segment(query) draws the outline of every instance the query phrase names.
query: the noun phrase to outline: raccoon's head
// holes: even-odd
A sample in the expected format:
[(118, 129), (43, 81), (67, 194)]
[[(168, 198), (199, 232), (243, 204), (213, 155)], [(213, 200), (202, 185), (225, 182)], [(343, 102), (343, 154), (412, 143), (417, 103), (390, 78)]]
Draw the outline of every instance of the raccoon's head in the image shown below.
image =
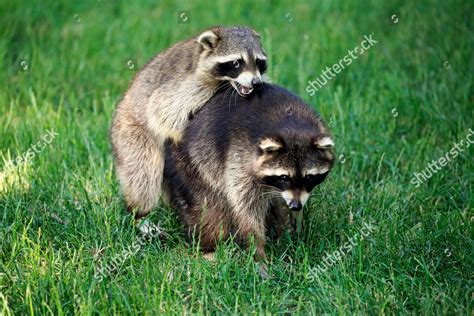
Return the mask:
[(298, 211), (302, 209), (308, 199), (313, 188), (323, 182), (331, 169), (334, 162), (333, 141), (329, 135), (302, 135), (290, 138), (283, 135), (277, 135), (275, 136), (265, 137), (260, 140), (257, 151), (257, 159), (254, 165), (256, 168), (257, 181), (267, 189), (284, 199), (289, 209), (294, 211)]
[(197, 39), (204, 49), (200, 63), (203, 70), (218, 80), (223, 81), (228, 81), (240, 96), (245, 96), (250, 95), (254, 89), (259, 89), (262, 85), (262, 75), (267, 71), (267, 58), (260, 41), (260, 35), (250, 28), (242, 27), (232, 27), (226, 28), (218, 27), (203, 32)]

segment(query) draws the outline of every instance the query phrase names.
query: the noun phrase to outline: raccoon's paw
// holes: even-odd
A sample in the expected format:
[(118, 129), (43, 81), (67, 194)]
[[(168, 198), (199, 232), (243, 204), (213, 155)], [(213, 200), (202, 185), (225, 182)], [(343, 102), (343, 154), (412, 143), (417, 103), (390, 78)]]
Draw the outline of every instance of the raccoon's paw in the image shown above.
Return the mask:
[(166, 237), (167, 235), (162, 229), (159, 224), (155, 224), (151, 222), (147, 219), (143, 219), (138, 221), (136, 219), (135, 224), (135, 225), (138, 230), (143, 238), (146, 240), (151, 240), (158, 237), (158, 238), (162, 239)]
[(215, 262), (216, 261), (215, 252), (210, 252), (203, 254), (203, 258), (208, 261), (213, 262)]
[(263, 279), (268, 279), (270, 277), (268, 271), (267, 265), (264, 263), (256, 263), (258, 264), (259, 274)]

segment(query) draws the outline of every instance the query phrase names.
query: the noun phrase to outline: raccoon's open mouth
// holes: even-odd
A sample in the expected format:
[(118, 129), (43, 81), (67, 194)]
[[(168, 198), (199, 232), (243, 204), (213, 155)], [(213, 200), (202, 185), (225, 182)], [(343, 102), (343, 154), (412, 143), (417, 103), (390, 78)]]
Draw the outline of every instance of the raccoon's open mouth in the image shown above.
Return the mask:
[(235, 81), (231, 81), (231, 83), (234, 88), (239, 94), (239, 95), (243, 96), (247, 96), (252, 93), (252, 92), (254, 89), (252, 87), (250, 88), (244, 86)]

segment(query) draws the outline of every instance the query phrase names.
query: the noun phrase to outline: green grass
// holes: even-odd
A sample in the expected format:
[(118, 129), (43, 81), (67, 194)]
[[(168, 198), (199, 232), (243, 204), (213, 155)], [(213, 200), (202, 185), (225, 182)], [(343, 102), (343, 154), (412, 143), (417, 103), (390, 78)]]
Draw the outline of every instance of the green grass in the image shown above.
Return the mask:
[[(275, 1), (219, 1), (214, 6), (206, 1), (123, 1), (119, 0), (37, 1), (0, 0), (0, 171), (0, 314), (89, 314), (228, 313), (433, 314), (473, 314), (473, 148), (468, 148), (418, 188), (410, 183), (413, 173), (423, 171), (430, 162), (443, 156), (473, 128), (474, 8), (471, 1)], [(171, 209), (158, 208), (149, 219), (161, 225), (170, 236), (167, 240), (151, 240), (100, 283), (94, 277), (94, 271), (132, 245), (138, 234), (129, 215), (125, 213), (112, 162), (108, 133), (113, 109), (138, 68), (160, 50), (216, 24), (246, 24), (258, 29), (271, 60), (269, 70), (273, 81), (293, 91), (314, 106), (331, 125), (340, 159), (327, 182), (315, 191), (305, 212), (306, 230), (302, 239), (284, 238), (267, 246), (272, 279), (260, 280), (249, 252), (243, 252), (230, 242), (219, 247), (217, 263), (204, 262), (195, 247), (188, 245), (180, 234), (180, 225)], [(305, 90), (308, 80), (314, 80), (326, 66), (334, 65), (371, 32), (378, 43), (311, 98)], [(326, 254), (336, 251), (370, 221), (378, 228), (318, 279), (310, 278), (308, 270), (319, 265)], [(27, 163), (12, 169), (5, 169), (6, 162), (28, 151), (51, 128), (60, 135)], [(188, 23), (178, 23), (179, 10), (188, 12)], [(396, 13), (397, 24), (390, 19)]]

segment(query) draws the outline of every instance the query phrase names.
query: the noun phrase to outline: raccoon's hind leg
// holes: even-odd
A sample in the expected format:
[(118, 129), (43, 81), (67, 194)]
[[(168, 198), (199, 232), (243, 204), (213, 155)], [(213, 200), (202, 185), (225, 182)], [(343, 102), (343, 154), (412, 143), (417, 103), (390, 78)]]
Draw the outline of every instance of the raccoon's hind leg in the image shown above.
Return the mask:
[(128, 150), (130, 150), (129, 154), (121, 166), (117, 166), (118, 176), (122, 187), (128, 210), (134, 213), (136, 219), (146, 216), (158, 204), (161, 193), (161, 188), (163, 176), (164, 162), (164, 155), (161, 148), (151, 142), (137, 136), (136, 143), (131, 142)]
[(164, 167), (164, 142), (159, 139), (155, 139), (139, 124), (131, 124), (124, 118), (116, 118), (111, 132), (111, 136), (113, 147), (117, 173), (128, 210), (134, 213), (136, 219), (146, 216), (157, 205), (160, 198)]

